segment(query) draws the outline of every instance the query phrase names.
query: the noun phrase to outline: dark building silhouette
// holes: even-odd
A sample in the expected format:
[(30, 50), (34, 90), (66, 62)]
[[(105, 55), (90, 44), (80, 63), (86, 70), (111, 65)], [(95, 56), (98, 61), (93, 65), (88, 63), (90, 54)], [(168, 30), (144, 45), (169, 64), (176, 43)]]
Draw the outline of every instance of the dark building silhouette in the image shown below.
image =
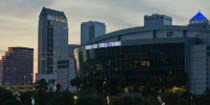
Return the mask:
[(27, 84), (31, 84), (33, 81), (33, 50), (32, 48), (20, 47), (9, 47), (7, 52), (6, 52), (4, 56), (2, 56), (2, 60), (0, 60), (0, 83), (3, 85), (14, 85)]

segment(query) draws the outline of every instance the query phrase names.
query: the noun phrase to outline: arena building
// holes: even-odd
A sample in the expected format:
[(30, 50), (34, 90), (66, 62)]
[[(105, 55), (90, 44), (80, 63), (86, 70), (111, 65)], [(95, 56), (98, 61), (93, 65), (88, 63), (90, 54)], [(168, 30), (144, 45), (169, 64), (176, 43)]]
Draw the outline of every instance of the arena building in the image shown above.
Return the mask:
[(144, 17), (144, 26), (140, 27), (135, 27), (112, 32), (96, 38), (82, 45), (82, 46), (74, 50), (77, 64), (77, 76), (83, 79), (88, 86), (96, 88), (100, 90), (106, 91), (115, 89), (121, 92), (139, 92), (147, 90), (145, 89), (150, 89), (150, 91), (167, 92), (189, 92), (195, 94), (204, 94), (210, 87), (210, 58), (210, 27), (208, 19), (199, 11), (189, 22), (189, 24), (185, 26), (172, 25), (172, 18), (168, 16), (157, 14), (152, 14), (154, 15)]

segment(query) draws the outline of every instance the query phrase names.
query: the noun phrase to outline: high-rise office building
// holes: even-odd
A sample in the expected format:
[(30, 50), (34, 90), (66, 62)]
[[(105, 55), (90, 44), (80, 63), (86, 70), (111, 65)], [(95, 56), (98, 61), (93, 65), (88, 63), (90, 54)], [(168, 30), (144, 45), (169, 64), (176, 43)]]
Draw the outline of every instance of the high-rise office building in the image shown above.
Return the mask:
[(86, 22), (83, 22), (81, 25), (81, 44), (83, 44), (88, 41), (92, 40), (92, 39), (97, 37), (100, 36), (104, 35), (106, 32), (106, 28), (105, 24), (100, 22), (94, 21), (90, 21)]
[[(69, 46), (69, 81), (70, 81), (76, 77), (76, 64), (74, 54), (74, 49), (80, 47), (80, 45), (72, 44), (70, 45)], [(73, 86), (69, 85), (69, 88), (70, 92), (74, 93), (75, 92), (77, 91), (76, 86)]]
[(69, 84), (68, 77), (69, 62), (68, 57), (68, 28), (67, 19), (64, 13), (64, 12), (51, 9), (47, 8), (44, 7), (41, 12), (40, 16), (39, 17), (39, 26), (38, 51), (38, 71), (37, 80), (43, 79), (47, 80), (46, 81), (49, 85), (59, 83), (63, 89), (68, 87), (68, 82)]
[(14, 85), (31, 84), (33, 81), (33, 50), (32, 48), (20, 47), (9, 47), (9, 48), (5, 55), (3, 57), (2, 55), (2, 60), (0, 62), (0, 83), (3, 85)]

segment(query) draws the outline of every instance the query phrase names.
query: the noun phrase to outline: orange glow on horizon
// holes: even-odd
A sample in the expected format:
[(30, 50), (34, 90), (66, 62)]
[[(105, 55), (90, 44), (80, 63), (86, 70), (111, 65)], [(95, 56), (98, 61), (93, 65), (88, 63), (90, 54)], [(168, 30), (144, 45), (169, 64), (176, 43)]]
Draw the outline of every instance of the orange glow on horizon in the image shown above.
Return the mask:
[(33, 72), (33, 81), (34, 83), (36, 78), (36, 74), (38, 71), (38, 66), (36, 65), (34, 65)]

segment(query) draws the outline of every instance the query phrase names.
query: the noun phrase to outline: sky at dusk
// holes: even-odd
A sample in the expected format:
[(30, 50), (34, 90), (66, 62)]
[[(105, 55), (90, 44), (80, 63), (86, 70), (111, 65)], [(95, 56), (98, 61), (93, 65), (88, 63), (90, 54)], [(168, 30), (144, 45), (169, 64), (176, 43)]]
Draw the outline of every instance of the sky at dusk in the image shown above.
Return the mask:
[(210, 18), (210, 0), (0, 0), (0, 48), (0, 56), (4, 55), (4, 54), (8, 47), (20, 46), (25, 47), (29, 47), (34, 48), (34, 55), (35, 62), (34, 66), (35, 72), (37, 68), (37, 64), (38, 28), (38, 18), (40, 13), (43, 6), (57, 10), (64, 11), (68, 19), (69, 35), (69, 44), (80, 44), (80, 26), (81, 22), (88, 21), (100, 21), (105, 23), (107, 28), (107, 32), (111, 32), (117, 30), (130, 27), (143, 26), (143, 15), (150, 15), (154, 13), (164, 14), (173, 17), (173, 24), (178, 25), (184, 25), (188, 24), (189, 19), (195, 15), (199, 10), (208, 18)]

